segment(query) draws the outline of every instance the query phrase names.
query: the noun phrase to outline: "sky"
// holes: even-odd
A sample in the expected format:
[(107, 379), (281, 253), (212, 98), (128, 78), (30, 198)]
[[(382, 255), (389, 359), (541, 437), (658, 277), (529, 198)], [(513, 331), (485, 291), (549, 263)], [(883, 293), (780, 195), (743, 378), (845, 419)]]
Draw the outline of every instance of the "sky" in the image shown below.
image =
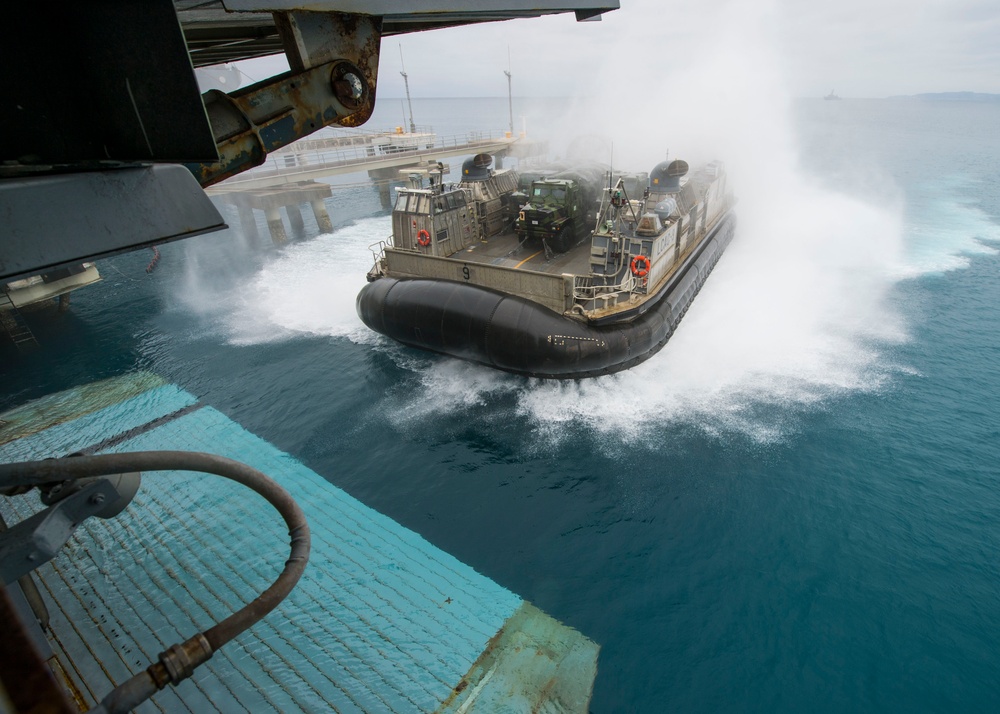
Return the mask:
[[(400, 71), (405, 65), (413, 98), (507, 96), (506, 69), (511, 69), (513, 96), (530, 97), (592, 96), (604, 92), (616, 97), (640, 95), (647, 80), (669, 74), (676, 77), (708, 60), (719, 66), (719, 75), (706, 78), (724, 85), (728, 80), (725, 64), (714, 60), (724, 54), (733, 65), (742, 65), (741, 52), (767, 57), (768, 71), (774, 73), (790, 97), (820, 97), (832, 91), (847, 99), (953, 91), (1000, 93), (1000, 2), (989, 0), (842, 0), (833, 3), (809, 0), (620, 0), (621, 9), (606, 14), (600, 22), (579, 22), (570, 14), (461, 27), (383, 38), (377, 91), (380, 99), (406, 96)], [(246, 75), (258, 81), (287, 69), (282, 56), (240, 63)]]

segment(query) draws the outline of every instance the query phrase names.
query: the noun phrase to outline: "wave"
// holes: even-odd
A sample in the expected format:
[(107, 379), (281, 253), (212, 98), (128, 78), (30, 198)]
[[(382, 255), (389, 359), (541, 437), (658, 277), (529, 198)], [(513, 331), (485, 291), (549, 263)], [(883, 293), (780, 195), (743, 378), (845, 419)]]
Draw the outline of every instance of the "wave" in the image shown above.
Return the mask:
[(608, 377), (566, 382), (521, 379), (442, 358), (417, 367), (420, 385), (412, 402), (422, 416), (464, 409), (470, 413), (499, 395), (515, 393), (518, 413), (540, 426), (548, 439), (556, 436), (565, 424), (583, 424), (593, 431), (629, 441), (644, 439), (672, 424), (695, 424), (711, 434), (737, 431), (765, 443), (788, 433), (788, 411), (813, 406), (834, 395), (879, 389), (897, 370), (879, 346), (906, 340), (904, 320), (892, 311), (887, 301), (900, 227), (897, 218), (849, 198), (800, 187), (794, 192), (797, 210), (741, 212), (737, 235), (664, 350), (636, 368)]
[[(878, 391), (910, 368), (897, 363), (894, 347), (908, 340), (907, 319), (891, 297), (899, 281), (968, 265), (969, 253), (993, 251), (981, 241), (1000, 240), (1000, 229), (968, 199), (970, 189), (959, 176), (896, 191), (897, 199), (873, 201), (837, 192), (799, 168), (788, 96), (776, 56), (765, 38), (764, 17), (734, 17), (734, 33), (713, 25), (715, 47), (705, 50), (707, 61), (644, 89), (648, 100), (629, 113), (603, 111), (581, 99), (558, 125), (565, 132), (645, 136), (645, 164), (624, 167), (647, 170), (663, 156), (648, 157), (665, 136), (686, 141), (677, 155), (691, 159), (724, 158), (738, 198), (738, 233), (667, 346), (648, 361), (625, 373), (581, 381), (553, 382), (521, 378), (447, 358), (413, 352), (367, 330), (356, 316), (354, 302), (372, 260), (369, 245), (389, 236), (390, 217), (369, 218), (308, 242), (288, 246), (220, 305), (216, 318), (227, 340), (235, 345), (269, 342), (307, 335), (349, 339), (387, 353), (409, 376), (374, 410), (391, 416), (400, 428), (427, 418), (457, 416), (463, 421), (488, 425), (512, 415), (528, 421), (540, 444), (581, 427), (619, 443), (660, 436), (679, 426), (694, 426), (709, 434), (741, 434), (760, 444), (782, 439), (795, 431), (799, 416), (845, 396)], [(628, 147), (616, 147), (616, 164), (630, 160)], [(698, 112), (675, 110), (676, 95)]]
[[(589, 380), (562, 382), (525, 379), (472, 364), (406, 349), (368, 330), (356, 315), (355, 299), (373, 259), (368, 247), (390, 233), (389, 216), (369, 218), (306, 242), (290, 245), (250, 276), (211, 298), (210, 319), (230, 344), (247, 345), (310, 337), (345, 338), (389, 354), (400, 368), (412, 375), (378, 410), (391, 415), (399, 428), (449, 414), (488, 424), (501, 412), (529, 420), (540, 441), (556, 439), (576, 425), (625, 443), (645, 439), (672, 426), (694, 425), (710, 434), (740, 433), (761, 444), (779, 440), (794, 432), (798, 413), (817, 408), (839, 396), (878, 391), (907, 367), (896, 363), (891, 347), (907, 340), (906, 316), (895, 311), (890, 296), (896, 283), (924, 273), (963, 267), (968, 251), (992, 251), (976, 239), (995, 240), (999, 230), (974, 206), (963, 200), (960, 182), (947, 191), (940, 186), (928, 188), (928, 198), (910, 202), (920, 210), (880, 207), (812, 185), (808, 178), (790, 171), (783, 177), (775, 174), (767, 192), (740, 196), (738, 234), (666, 347), (645, 363), (627, 372)], [(207, 303), (193, 299), (190, 284), (185, 290), (189, 302)]]
[(304, 242), (288, 244), (263, 265), (225, 281), (193, 250), (187, 257), (187, 276), (177, 297), (188, 310), (195, 313), (229, 344), (244, 346), (285, 341), (305, 336), (322, 337), (344, 337), (363, 344), (379, 341), (356, 316), (354, 301), (373, 262), (370, 246), (391, 234), (391, 220), (387, 215), (363, 219), (345, 227)]
[(952, 175), (908, 188), (905, 227), (905, 255), (896, 272), (896, 277), (904, 279), (969, 267), (971, 256), (994, 254), (998, 251), (991, 243), (1000, 243), (1000, 226), (978, 206), (974, 197), (980, 190), (979, 182), (960, 175)]

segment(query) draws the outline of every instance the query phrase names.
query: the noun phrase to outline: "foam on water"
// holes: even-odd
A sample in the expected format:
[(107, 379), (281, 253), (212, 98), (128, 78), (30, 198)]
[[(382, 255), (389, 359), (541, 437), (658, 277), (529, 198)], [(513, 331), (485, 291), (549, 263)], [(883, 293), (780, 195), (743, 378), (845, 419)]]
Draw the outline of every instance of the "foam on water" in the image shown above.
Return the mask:
[(913, 187), (909, 190), (905, 234), (905, 256), (895, 275), (901, 279), (968, 267), (970, 255), (996, 253), (997, 249), (985, 242), (1000, 243), (1000, 227), (967, 196), (977, 191), (976, 183), (962, 176), (950, 176)]
[(376, 342), (379, 338), (364, 326), (356, 315), (355, 298), (366, 281), (365, 275), (374, 262), (369, 246), (391, 234), (391, 223), (388, 215), (363, 219), (346, 227), (305, 242), (291, 244), (246, 279), (233, 281), (207, 295), (214, 281), (201, 272), (200, 263), (189, 254), (188, 281), (179, 297), (192, 310), (200, 313), (233, 345), (248, 345), (283, 341), (304, 335), (347, 338), (360, 343)]
[[(370, 218), (305, 243), (290, 246), (232, 295), (217, 297), (219, 319), (230, 343), (243, 344), (281, 340), (304, 334), (346, 338), (386, 351), (416, 378), (377, 407), (401, 425), (434, 414), (457, 414), (486, 422), (497, 419), (498, 400), (533, 423), (546, 441), (560, 436), (568, 425), (579, 425), (626, 443), (661, 431), (665, 425), (693, 424), (712, 433), (742, 433), (761, 443), (779, 439), (795, 429), (796, 414), (847, 393), (878, 390), (907, 366), (896, 364), (891, 347), (907, 340), (907, 324), (888, 298), (899, 280), (967, 265), (967, 253), (992, 250), (979, 241), (1000, 239), (1000, 229), (963, 197), (967, 193), (960, 177), (940, 179), (918, 191), (874, 203), (831, 190), (799, 168), (790, 108), (775, 42), (769, 39), (771, 11), (736, 6), (723, 23), (710, 23), (710, 37), (694, 17), (691, 29), (701, 54), (697, 63), (683, 63), (683, 71), (650, 80), (628, 111), (600, 111), (581, 98), (558, 126), (614, 136), (616, 166), (647, 171), (667, 152), (690, 161), (724, 159), (738, 200), (736, 237), (667, 346), (647, 362), (624, 373), (586, 381), (554, 382), (523, 379), (441, 356), (419, 354), (373, 334), (357, 319), (354, 304), (372, 259), (368, 246), (390, 233), (389, 217)], [(614, 73), (595, 82), (600, 87), (617, 87)], [(583, 125), (579, 117), (600, 117)]]
[[(787, 432), (787, 413), (849, 390), (876, 390), (896, 368), (878, 347), (905, 339), (904, 321), (892, 312), (884, 298), (892, 283), (887, 274), (896, 254), (882, 237), (900, 235), (898, 219), (844, 197), (832, 197), (801, 186), (790, 194), (800, 208), (790, 213), (741, 212), (737, 237), (698, 296), (675, 335), (661, 352), (632, 370), (602, 378), (569, 382), (525, 381), (450, 360), (437, 360), (420, 371), (422, 396), (415, 401), (424, 412), (453, 410), (482, 402), (484, 393), (500, 394), (516, 388), (518, 411), (539, 423), (548, 438), (559, 435), (560, 425), (573, 422), (632, 441), (674, 422), (695, 423), (712, 432), (736, 430), (764, 442)], [(843, 231), (838, 216), (850, 216), (850, 232)]]
[(415, 380), (380, 407), (400, 426), (438, 414), (461, 413), (473, 419), (493, 420), (497, 400), (514, 403), (513, 410), (532, 421), (546, 441), (560, 436), (571, 423), (626, 441), (641, 439), (669, 424), (694, 424), (712, 433), (738, 432), (764, 443), (794, 432), (794, 415), (798, 409), (820, 408), (823, 401), (848, 392), (877, 390), (906, 366), (896, 364), (887, 348), (908, 338), (904, 317), (894, 312), (887, 298), (897, 281), (966, 264), (966, 252), (991, 250), (975, 239), (996, 239), (999, 230), (973, 206), (962, 203), (960, 191), (937, 187), (919, 211), (890, 210), (825, 190), (787, 166), (784, 174), (774, 172), (767, 190), (739, 191), (737, 236), (665, 348), (645, 363), (627, 372), (596, 379), (564, 382), (528, 380), (456, 360), (406, 349), (368, 330), (356, 315), (355, 300), (372, 260), (368, 246), (389, 234), (388, 216), (365, 219), (327, 235), (286, 247), (248, 280), (212, 294), (210, 302), (186, 291), (191, 304), (212, 305), (210, 319), (231, 344), (246, 345), (287, 340), (305, 335), (346, 338), (387, 352), (400, 366), (412, 372)]
[[(973, 236), (992, 237), (996, 230), (973, 208), (953, 200), (949, 238), (932, 224), (910, 224), (904, 232), (901, 215), (810, 186), (805, 178), (789, 176), (768, 201), (766, 192), (740, 203), (738, 234), (668, 345), (647, 362), (627, 372), (592, 380), (557, 382), (523, 379), (471, 364), (405, 349), (369, 331), (356, 316), (355, 299), (370, 263), (369, 245), (388, 233), (389, 217), (371, 218), (308, 242), (289, 246), (241, 287), (216, 298), (218, 324), (231, 343), (244, 345), (285, 340), (302, 335), (342, 337), (389, 352), (400, 366), (412, 371), (417, 380), (383, 407), (399, 425), (433, 415), (460, 412), (477, 419), (493, 419), (491, 407), (498, 398), (515, 402), (514, 410), (534, 422), (544, 439), (558, 438), (567, 424), (578, 424), (627, 442), (643, 438), (671, 423), (694, 423), (712, 433), (740, 432), (762, 443), (780, 438), (794, 428), (794, 413), (846, 392), (878, 390), (899, 368), (884, 347), (906, 339), (906, 324), (885, 300), (894, 283), (912, 275), (963, 265), (961, 254), (980, 245)], [(922, 236), (937, 237), (921, 245)]]
[[(570, 422), (631, 441), (672, 422), (695, 423), (711, 431), (739, 431), (763, 442), (785, 434), (790, 407), (808, 407), (845, 391), (878, 389), (896, 368), (878, 347), (905, 339), (905, 324), (885, 300), (904, 263), (902, 205), (876, 206), (823, 188), (797, 168), (787, 91), (783, 87), (778, 58), (767, 40), (768, 13), (735, 9), (728, 28), (713, 23), (697, 63), (684, 63), (683, 71), (648, 83), (628, 112), (598, 111), (581, 98), (564, 122), (571, 127), (576, 117), (602, 117), (596, 126), (575, 125), (578, 133), (595, 130), (616, 137), (615, 165), (646, 171), (667, 152), (692, 161), (724, 158), (738, 198), (738, 235), (666, 348), (640, 367), (604, 378), (560, 383), (483, 377), (477, 368), (439, 360), (421, 371), (420, 410), (467, 408), (474, 398), (456, 399), (456, 391), (500, 394), (516, 386), (518, 411), (534, 420), (550, 439)], [(616, 87), (614, 72), (594, 83), (600, 87)], [(640, 147), (628, 137), (643, 137)]]

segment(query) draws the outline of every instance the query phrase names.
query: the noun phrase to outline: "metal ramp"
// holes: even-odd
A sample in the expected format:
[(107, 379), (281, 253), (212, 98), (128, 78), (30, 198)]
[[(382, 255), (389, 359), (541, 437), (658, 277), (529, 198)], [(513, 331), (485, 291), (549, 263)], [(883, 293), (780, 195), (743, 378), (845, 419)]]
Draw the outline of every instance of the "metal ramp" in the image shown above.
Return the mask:
[[(305, 511), (313, 534), (313, 550), (305, 575), (285, 602), (261, 622), (224, 647), (177, 688), (168, 687), (137, 708), (137, 713), (362, 712), (469, 714), (476, 712), (588, 712), (599, 646), (390, 519), (361, 504), (316, 473), (178, 387), (148, 373), (136, 373), (71, 389), (0, 414), (0, 460), (9, 462), (69, 454), (174, 449), (211, 452), (236, 459), (266, 473), (288, 490)], [(147, 473), (132, 505), (111, 520), (86, 520), (57, 558), (34, 571), (51, 614), (50, 644), (68, 683), (87, 707), (157, 657), (157, 652), (246, 603), (281, 565), (287, 532), (257, 495), (226, 482), (187, 472)], [(0, 499), (0, 512), (10, 525), (38, 509), (37, 493)]]
[(0, 293), (0, 324), (8, 336), (19, 349), (38, 344), (36, 339), (20, 312), (11, 300), (7, 292), (3, 289)]

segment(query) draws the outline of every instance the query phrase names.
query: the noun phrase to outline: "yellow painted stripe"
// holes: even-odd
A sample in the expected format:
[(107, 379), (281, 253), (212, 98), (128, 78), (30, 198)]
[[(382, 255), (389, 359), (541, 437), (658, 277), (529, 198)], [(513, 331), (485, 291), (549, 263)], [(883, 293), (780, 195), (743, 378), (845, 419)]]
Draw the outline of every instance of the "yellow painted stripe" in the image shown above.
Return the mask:
[(520, 268), (521, 266), (529, 261), (543, 252), (541, 250), (523, 260), (514, 266), (514, 270)]

